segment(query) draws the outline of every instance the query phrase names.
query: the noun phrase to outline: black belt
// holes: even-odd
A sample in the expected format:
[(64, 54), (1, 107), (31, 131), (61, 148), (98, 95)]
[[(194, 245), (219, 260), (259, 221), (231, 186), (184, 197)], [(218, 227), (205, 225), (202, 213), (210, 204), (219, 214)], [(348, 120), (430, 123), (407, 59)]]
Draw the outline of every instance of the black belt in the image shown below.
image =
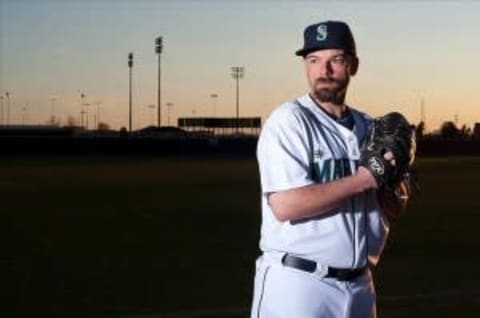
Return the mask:
[[(366, 272), (367, 267), (357, 268), (352, 269), (328, 267), (325, 277), (334, 278), (340, 281), (350, 281), (360, 276)], [(282, 264), (289, 267), (312, 273), (316, 271), (317, 267), (317, 263), (313, 261), (297, 257), (289, 254), (285, 254), (282, 258)]]

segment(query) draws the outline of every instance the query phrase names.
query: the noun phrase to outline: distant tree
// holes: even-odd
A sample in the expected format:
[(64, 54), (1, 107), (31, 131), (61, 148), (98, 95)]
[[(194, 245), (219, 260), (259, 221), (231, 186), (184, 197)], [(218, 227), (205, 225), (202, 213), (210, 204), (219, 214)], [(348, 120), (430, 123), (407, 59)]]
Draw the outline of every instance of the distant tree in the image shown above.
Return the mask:
[(61, 124), (60, 119), (54, 116), (51, 116), (46, 122), (47, 125), (54, 126), (58, 127)]
[(458, 138), (460, 135), (460, 131), (456, 126), (454, 122), (450, 121), (446, 121), (441, 125), (440, 132), (441, 137), (450, 139), (454, 138)]
[(416, 134), (416, 138), (419, 140), (423, 138), (425, 133), (425, 124), (422, 120), (416, 127), (415, 130)]
[(98, 125), (97, 129), (100, 131), (106, 131), (110, 130), (110, 126), (107, 123), (103, 122), (99, 122)]
[(126, 127), (121, 127), (120, 130), (120, 135), (122, 136), (126, 136), (128, 135), (128, 131), (127, 131)]
[(472, 135), (472, 131), (471, 128), (468, 127), (464, 124), (460, 130), (460, 133), (462, 137), (467, 138), (471, 136)]
[(67, 118), (66, 126), (70, 127), (74, 127), (78, 125), (76, 118), (74, 116), (70, 115)]

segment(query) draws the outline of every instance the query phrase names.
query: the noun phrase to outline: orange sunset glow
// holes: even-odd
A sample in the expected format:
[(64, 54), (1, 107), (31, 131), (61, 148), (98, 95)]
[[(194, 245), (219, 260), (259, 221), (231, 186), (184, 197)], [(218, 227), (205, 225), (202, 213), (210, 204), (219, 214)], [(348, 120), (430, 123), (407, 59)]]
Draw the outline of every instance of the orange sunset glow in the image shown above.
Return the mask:
[(134, 53), (132, 74), (133, 96), (133, 126), (138, 129), (155, 123), (157, 98), (157, 58), (154, 40), (161, 35), (164, 41), (162, 56), (162, 125), (176, 125), (176, 118), (183, 116), (235, 116), (235, 82), (231, 75), (231, 66), (244, 66), (245, 73), (240, 82), (240, 115), (266, 117), (278, 104), (306, 93), (307, 85), (301, 61), (293, 52), (301, 46), (303, 28), (309, 24), (328, 19), (343, 20), (349, 23), (356, 38), (360, 63), (359, 74), (352, 80), (347, 99), (348, 103), (373, 115), (380, 115), (390, 110), (402, 111), (414, 124), (422, 119), (422, 107), (427, 130), (435, 130), (446, 120), (470, 127), (480, 120), (480, 93), (477, 82), (480, 66), (476, 61), (480, 48), (479, 21), (480, 3), (473, 1), (395, 1), (384, 3), (373, 1), (343, 1), (338, 3), (318, 1), (132, 1), (61, 1), (51, 0), (29, 1), (0, 0), (0, 92), (4, 109), (9, 97), (10, 124), (45, 124), (53, 116), (61, 125), (70, 120), (80, 121), (82, 103), (87, 104), (86, 116), (91, 124), (99, 120), (116, 129), (128, 126), (128, 53)]

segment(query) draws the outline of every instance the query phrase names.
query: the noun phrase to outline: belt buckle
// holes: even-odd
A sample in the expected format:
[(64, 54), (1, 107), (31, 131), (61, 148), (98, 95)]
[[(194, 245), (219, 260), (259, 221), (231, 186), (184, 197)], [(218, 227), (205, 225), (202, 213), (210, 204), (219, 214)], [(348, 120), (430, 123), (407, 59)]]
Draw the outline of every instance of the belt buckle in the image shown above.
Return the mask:
[(317, 265), (315, 271), (312, 273), (319, 276), (322, 278), (326, 277), (328, 273), (328, 266), (326, 265), (317, 263)]

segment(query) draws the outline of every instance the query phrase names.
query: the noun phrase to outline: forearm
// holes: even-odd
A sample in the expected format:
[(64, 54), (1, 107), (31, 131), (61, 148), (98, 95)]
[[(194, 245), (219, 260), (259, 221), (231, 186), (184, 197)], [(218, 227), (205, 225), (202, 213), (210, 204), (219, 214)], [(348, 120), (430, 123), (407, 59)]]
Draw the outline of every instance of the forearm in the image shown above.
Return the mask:
[(271, 193), (268, 197), (268, 201), (274, 213), (278, 220), (283, 221), (295, 220), (323, 214), (340, 205), (341, 203), (355, 195), (371, 188), (375, 187), (375, 182), (370, 173), (363, 168), (359, 168), (356, 174), (324, 184), (315, 184), (290, 190)]

